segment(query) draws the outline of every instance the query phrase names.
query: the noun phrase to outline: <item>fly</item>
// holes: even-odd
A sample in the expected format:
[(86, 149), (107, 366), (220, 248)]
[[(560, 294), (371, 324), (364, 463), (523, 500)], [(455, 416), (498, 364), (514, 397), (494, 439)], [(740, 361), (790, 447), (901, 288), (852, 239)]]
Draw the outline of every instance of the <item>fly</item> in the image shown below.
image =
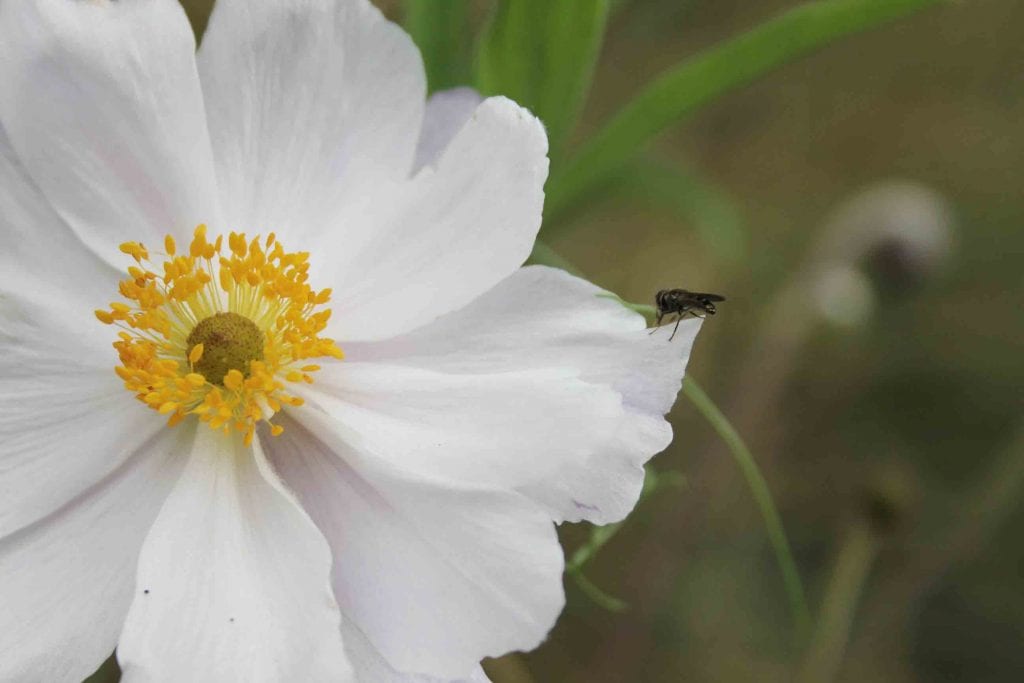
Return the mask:
[(716, 313), (715, 302), (725, 301), (725, 297), (711, 293), (693, 292), (682, 289), (670, 289), (659, 291), (654, 298), (657, 310), (657, 319), (655, 325), (650, 334), (654, 333), (660, 326), (663, 318), (667, 315), (676, 314), (675, 327), (669, 341), (673, 340), (681, 320), (688, 315), (701, 318)]

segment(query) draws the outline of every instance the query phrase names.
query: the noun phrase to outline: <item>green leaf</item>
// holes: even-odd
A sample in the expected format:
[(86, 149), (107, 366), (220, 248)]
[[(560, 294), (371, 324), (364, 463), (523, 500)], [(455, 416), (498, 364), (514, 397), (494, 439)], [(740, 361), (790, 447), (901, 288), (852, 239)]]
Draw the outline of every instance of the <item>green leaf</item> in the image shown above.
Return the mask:
[(470, 83), (470, 47), (466, 0), (404, 0), (403, 24), (422, 53), (428, 81), (428, 91), (432, 92)]
[(605, 30), (609, 4), (608, 0), (501, 0), (481, 39), (476, 60), (476, 85), (483, 95), (506, 95), (532, 110), (546, 125), (554, 156), (561, 149), (577, 118), (588, 91)]
[(548, 185), (545, 212), (548, 219), (561, 213), (636, 154), (648, 142), (667, 127), (726, 92), (741, 86), (772, 70), (810, 53), (836, 39), (895, 19), (944, 0), (822, 0), (797, 7), (740, 36), (715, 47), (661, 74), (635, 97), (580, 150), (569, 163), (553, 176)]

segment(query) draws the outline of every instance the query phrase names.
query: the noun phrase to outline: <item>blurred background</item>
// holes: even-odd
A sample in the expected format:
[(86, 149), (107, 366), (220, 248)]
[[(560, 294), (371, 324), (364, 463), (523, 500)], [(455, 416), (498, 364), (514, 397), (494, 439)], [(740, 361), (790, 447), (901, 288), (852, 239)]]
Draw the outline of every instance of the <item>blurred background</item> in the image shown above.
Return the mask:
[[(754, 79), (669, 125), (625, 165), (545, 222), (543, 262), (560, 256), (592, 280), (633, 302), (651, 304), (656, 290), (679, 286), (728, 296), (699, 338), (688, 369), (744, 438), (764, 474), (785, 526), (807, 595), (809, 625), (798, 628), (763, 521), (745, 480), (724, 442), (682, 395), (671, 415), (676, 440), (650, 464), (662, 482), (581, 569), (593, 590), (567, 575), (568, 606), (548, 641), (536, 651), (486, 663), (494, 683), (641, 681), (1024, 681), (1024, 505), (1018, 504), (1024, 489), (1024, 182), (1024, 4), (1014, 0), (937, 3), (905, 17), (841, 39)], [(610, 3), (590, 89), (553, 159), (553, 173), (657, 74), (799, 5), (781, 0), (622, 0)], [(471, 52), (495, 16), (496, 2), (481, 0), (461, 4), (447, 72), (431, 71), (432, 87), (476, 83)], [(395, 21), (422, 21), (424, 10), (448, 15), (447, 2), (378, 2)], [(562, 529), (568, 556), (589, 540), (591, 529), (579, 524)], [(201, 32), (211, 1), (183, 1)], [(530, 46), (531, 37), (512, 32), (504, 39)], [(413, 31), (421, 45), (431, 34)]]
[[(1024, 545), (1021, 541), (1024, 456), (1024, 186), (1019, 175), (1024, 168), (1024, 4), (1011, 0), (948, 3), (839, 41), (718, 100), (669, 130), (647, 149), (648, 159), (680, 170), (678, 184), (630, 182), (606, 199), (592, 201), (550, 243), (596, 282), (632, 301), (649, 302), (655, 290), (677, 286), (724, 293), (729, 299), (702, 331), (688, 369), (745, 437), (778, 503), (808, 594), (814, 625), (806, 643), (797, 643), (780, 576), (747, 485), (714, 432), (683, 397), (671, 414), (676, 440), (651, 466), (684, 474), (688, 486), (648, 498), (587, 568), (587, 577), (629, 605), (622, 614), (602, 610), (569, 584), (569, 605), (549, 643), (525, 657), (525, 668), (536, 681), (795, 681), (1024, 681)], [(796, 3), (734, 0), (636, 0), (612, 16), (580, 132), (596, 128), (657, 71), (758, 24)]]

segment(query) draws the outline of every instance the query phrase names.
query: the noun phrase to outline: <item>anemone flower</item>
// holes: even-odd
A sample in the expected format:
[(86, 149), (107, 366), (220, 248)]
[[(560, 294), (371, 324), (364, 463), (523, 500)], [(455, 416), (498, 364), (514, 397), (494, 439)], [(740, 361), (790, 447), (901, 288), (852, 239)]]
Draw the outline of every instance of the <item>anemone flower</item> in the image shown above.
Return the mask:
[(583, 280), (543, 267), (522, 267), (539, 229), (547, 168), (545, 131), (535, 117), (509, 100), (455, 90), (426, 101), (421, 59), (409, 37), (364, 0), (219, 0), (198, 54), (190, 26), (175, 0), (2, 0), (0, 9), (0, 680), (80, 681), (115, 649), (126, 681), (374, 681), (484, 680), (480, 659), (540, 644), (563, 606), (562, 559), (554, 522), (619, 520), (636, 504), (645, 463), (672, 438), (663, 416), (675, 399), (698, 322), (686, 324), (674, 341), (645, 334), (643, 320)]

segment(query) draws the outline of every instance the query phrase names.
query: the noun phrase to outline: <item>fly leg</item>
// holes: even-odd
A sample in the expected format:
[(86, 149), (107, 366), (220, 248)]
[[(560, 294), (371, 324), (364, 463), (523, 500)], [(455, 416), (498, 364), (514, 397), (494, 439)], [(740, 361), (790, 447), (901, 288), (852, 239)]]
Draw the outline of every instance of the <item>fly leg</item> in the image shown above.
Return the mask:
[(677, 317), (673, 331), (668, 341), (671, 342), (675, 335), (678, 329), (680, 321), (683, 319), (684, 313), (678, 313)]
[(653, 334), (658, 329), (661, 324), (664, 314), (659, 312), (659, 314), (655, 323), (654, 327), (650, 330), (649, 335)]
[(689, 309), (678, 314), (674, 329), (672, 334), (669, 339), (669, 341), (672, 341), (678, 329), (680, 321), (688, 314), (689, 316), (702, 319), (707, 317)]

